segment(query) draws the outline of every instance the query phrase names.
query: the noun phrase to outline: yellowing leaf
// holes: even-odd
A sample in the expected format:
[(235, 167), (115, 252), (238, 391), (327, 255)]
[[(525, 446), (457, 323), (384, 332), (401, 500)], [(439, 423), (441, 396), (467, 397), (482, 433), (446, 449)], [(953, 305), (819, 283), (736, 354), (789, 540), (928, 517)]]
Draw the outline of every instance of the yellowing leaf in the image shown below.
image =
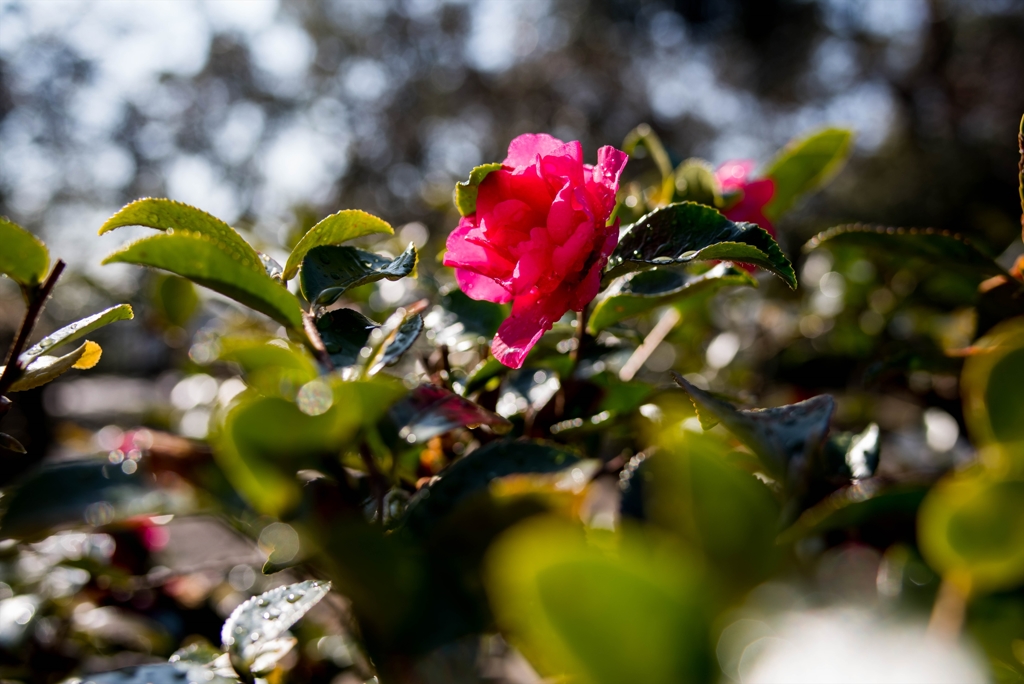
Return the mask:
[(96, 365), (102, 356), (102, 349), (97, 343), (88, 340), (84, 344), (85, 350), (81, 357), (71, 366), (76, 369), (90, 369)]
[[(10, 391), (25, 391), (45, 384), (55, 379), (71, 368), (86, 369), (93, 367), (101, 356), (101, 349), (99, 345), (90, 341), (86, 341), (72, 352), (61, 357), (47, 356), (41, 356), (32, 361), (24, 370), (20, 376), (10, 387)], [(1, 376), (5, 367), (0, 367)]]

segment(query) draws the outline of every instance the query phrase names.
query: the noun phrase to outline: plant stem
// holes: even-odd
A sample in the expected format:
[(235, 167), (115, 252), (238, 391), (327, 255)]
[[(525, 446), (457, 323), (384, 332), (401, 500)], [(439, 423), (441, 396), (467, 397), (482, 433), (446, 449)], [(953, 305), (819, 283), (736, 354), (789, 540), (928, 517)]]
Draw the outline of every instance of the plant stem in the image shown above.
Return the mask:
[(58, 259), (46, 280), (37, 288), (33, 292), (16, 338), (8, 352), (3, 373), (0, 377), (0, 394), (7, 390), (18, 378), (23, 370), (18, 360), (28, 341), (49, 296), (66, 265), (62, 260)]
[(636, 350), (621, 369), (619, 376), (622, 381), (627, 382), (631, 380), (640, 369), (660, 343), (664, 340), (681, 319), (681, 315), (677, 309), (669, 308), (646, 337), (641, 345)]
[(965, 577), (945, 576), (942, 581), (934, 603), (927, 630), (930, 635), (946, 641), (954, 641), (959, 638), (964, 622), (968, 597), (970, 590), (970, 579)]
[(385, 493), (384, 476), (378, 468), (367, 442), (363, 441), (360, 445), (360, 455), (371, 479), (371, 484), (374, 490), (374, 494), (377, 504), (377, 515), (378, 521), (382, 526), (384, 523), (384, 501)]
[(302, 316), (303, 322), (303, 328), (311, 348), (317, 359), (323, 366), (329, 370), (334, 370), (334, 365), (320, 335), (315, 323), (314, 317), (309, 312), (303, 312)]

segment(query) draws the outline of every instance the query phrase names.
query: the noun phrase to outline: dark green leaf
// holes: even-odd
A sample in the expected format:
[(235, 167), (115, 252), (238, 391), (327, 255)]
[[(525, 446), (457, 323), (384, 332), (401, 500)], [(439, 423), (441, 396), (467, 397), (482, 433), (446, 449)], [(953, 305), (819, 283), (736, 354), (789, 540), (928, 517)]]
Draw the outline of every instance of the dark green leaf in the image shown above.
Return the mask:
[(393, 234), (393, 229), (389, 224), (379, 218), (360, 210), (344, 210), (327, 217), (312, 227), (297, 244), (289, 256), (284, 268), (283, 277), (286, 281), (294, 277), (300, 266), (304, 261), (308, 252), (319, 246), (336, 245), (360, 237), (373, 234)]
[(511, 475), (526, 473), (557, 473), (580, 462), (579, 456), (558, 446), (541, 442), (501, 440), (484, 446), (457, 461), (443, 471), (437, 480), (420, 490), (412, 499), (399, 524), (414, 534), (421, 535), (427, 533), (431, 527), (469, 497), (485, 490), (494, 479)]
[(30, 474), (5, 496), (6, 510), (0, 523), (0, 537), (26, 540), (44, 537), (58, 529), (105, 524), (139, 515), (175, 512), (175, 503), (168, 494), (154, 488), (143, 467), (129, 475), (122, 468), (104, 459), (61, 463), (44, 466)]
[(803, 248), (807, 252), (826, 244), (847, 245), (862, 247), (883, 255), (903, 259), (914, 257), (925, 260), (936, 269), (951, 269), (982, 280), (997, 275), (1010, 277), (1005, 270), (992, 259), (981, 252), (966, 238), (954, 233), (934, 229), (896, 228), (858, 224), (835, 226), (815, 236)]
[(47, 248), (43, 242), (23, 228), (5, 217), (0, 217), (0, 248), (0, 273), (7, 276), (24, 287), (33, 287), (39, 284), (46, 275), (49, 265), (49, 256)]
[(769, 166), (763, 177), (772, 179), (776, 187), (772, 198), (763, 211), (769, 220), (775, 221), (796, 202), (800, 196), (819, 187), (839, 171), (849, 154), (853, 136), (852, 132), (846, 129), (828, 128), (801, 139), (790, 142)]
[(608, 290), (596, 303), (588, 321), (588, 332), (594, 334), (628, 317), (640, 314), (694, 295), (729, 286), (757, 286), (757, 281), (751, 274), (728, 263), (716, 264), (711, 270), (698, 274), (693, 274), (674, 269), (657, 269), (625, 275), (614, 281)]
[(471, 299), (460, 290), (455, 288), (441, 294), (440, 308), (435, 308), (426, 319), (437, 344), (445, 344), (453, 351), (464, 351), (485, 343), (493, 337), (501, 323), (508, 317), (510, 307), (490, 302)]
[(75, 341), (104, 326), (117, 321), (133, 319), (133, 310), (129, 304), (121, 304), (70, 324), (45, 337), (38, 343), (23, 353), (18, 359), (25, 365), (35, 358), (52, 351), (65, 344)]
[(774, 273), (784, 280), (791, 288), (796, 289), (796, 277), (791, 264), (769, 233), (753, 223), (734, 223), (713, 208), (691, 202), (683, 202), (658, 209), (641, 218), (627, 230), (609, 259), (606, 279), (633, 271), (706, 260), (727, 260), (754, 264)]
[[(69, 370), (73, 368), (86, 370), (93, 367), (99, 361), (102, 351), (99, 345), (90, 341), (85, 341), (82, 345), (73, 351), (60, 357), (48, 356), (36, 356), (24, 369), (10, 387), (11, 392), (30, 390), (50, 382)], [(0, 375), (5, 368), (0, 366)]]
[(854, 480), (861, 480), (873, 475), (879, 463), (880, 445), (878, 424), (872, 423), (860, 433), (842, 432), (830, 435), (824, 446), (822, 457), (822, 475), (828, 479), (844, 483)]
[(144, 198), (128, 204), (105, 222), (99, 231), (100, 235), (120, 227), (138, 225), (165, 231), (188, 234), (197, 233), (212, 239), (225, 251), (238, 255), (238, 259), (244, 264), (262, 269), (258, 253), (241, 236), (235, 229), (219, 219), (199, 209), (183, 203), (163, 198)]
[(828, 531), (859, 527), (872, 520), (882, 520), (884, 525), (899, 517), (913, 516), (928, 491), (923, 487), (903, 487), (885, 490), (855, 484), (836, 491), (824, 500), (802, 513), (795, 523), (780, 534), (778, 540), (779, 544), (787, 544), (812, 534), (820, 534)]
[(298, 299), (279, 283), (268, 276), (256, 255), (250, 262), (237, 250), (230, 251), (222, 247), (223, 242), (199, 232), (175, 231), (135, 241), (107, 257), (103, 263), (128, 263), (162, 269), (181, 276), (233, 299), (272, 318), (287, 327), (297, 330), (302, 329), (302, 310)]
[(396, 258), (389, 259), (373, 253), (346, 246), (323, 246), (312, 249), (303, 260), (300, 281), (301, 290), (305, 298), (315, 306), (324, 307), (334, 302), (348, 289), (383, 279), (394, 281), (410, 275), (416, 266), (417, 254), (414, 245), (410, 243), (406, 250)]
[(0, 449), (5, 449), (13, 452), (22, 454), (26, 453), (26, 450), (22, 444), (15, 438), (5, 433), (0, 433)]
[(685, 160), (674, 171), (675, 185), (674, 202), (690, 201), (712, 207), (721, 207), (722, 199), (719, 185), (715, 177), (713, 169), (709, 163), (701, 159), (694, 158)]
[[(382, 326), (352, 309), (339, 309), (326, 313), (317, 320), (317, 327), (326, 348), (335, 366), (341, 368), (356, 365), (360, 360), (360, 351), (369, 344), (371, 333)], [(392, 365), (398, 362), (404, 352), (408, 350), (421, 332), (423, 327), (423, 320), (417, 313), (403, 321), (394, 338), (383, 351), (384, 365)]]
[(286, 654), (296, 642), (292, 639), (282, 642), (289, 628), (325, 597), (332, 587), (329, 582), (311, 580), (279, 587), (247, 600), (236, 608), (224, 623), (221, 636), (223, 644), (230, 654), (233, 667), (244, 676), (251, 675), (261, 676), (270, 672), (278, 660)]
[(478, 166), (472, 169), (467, 180), (458, 182), (455, 187), (454, 194), (454, 204), (462, 216), (467, 216), (476, 212), (476, 202), (480, 183), (491, 173), (502, 168), (502, 164), (497, 162)]
[(431, 385), (421, 385), (414, 389), (411, 394), (396, 404), (387, 414), (398, 432), (398, 436), (410, 444), (422, 444), (434, 437), (460, 427), (487, 425), (497, 432), (507, 431), (512, 426), (506, 419), (446, 389)]
[(804, 475), (804, 471), (817, 456), (828, 432), (835, 401), (828, 395), (820, 395), (798, 403), (770, 409), (738, 410), (730, 404), (696, 387), (674, 372), (674, 379), (688, 394), (695, 407), (702, 426), (706, 430), (720, 422), (756, 454), (771, 475), (789, 482)]

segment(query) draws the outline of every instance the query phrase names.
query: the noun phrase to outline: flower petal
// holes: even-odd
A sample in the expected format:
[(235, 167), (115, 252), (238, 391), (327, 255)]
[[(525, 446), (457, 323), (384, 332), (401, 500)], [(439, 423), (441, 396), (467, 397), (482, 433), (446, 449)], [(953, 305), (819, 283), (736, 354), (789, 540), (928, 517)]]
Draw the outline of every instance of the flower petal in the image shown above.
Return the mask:
[(492, 342), (491, 349), (492, 355), (501, 363), (512, 368), (521, 368), (528, 354), (539, 340), (568, 309), (565, 297), (556, 295), (539, 300), (527, 307), (514, 306), (512, 315), (501, 324)]
[(489, 301), (497, 303), (506, 303), (512, 300), (512, 295), (499, 283), (492, 279), (477, 273), (463, 269), (455, 268), (456, 280), (461, 290), (471, 299)]
[(504, 161), (503, 165), (519, 168), (534, 164), (538, 155), (543, 156), (555, 150), (564, 145), (563, 141), (557, 139), (547, 134), (522, 134), (511, 141), (508, 150), (508, 155)]

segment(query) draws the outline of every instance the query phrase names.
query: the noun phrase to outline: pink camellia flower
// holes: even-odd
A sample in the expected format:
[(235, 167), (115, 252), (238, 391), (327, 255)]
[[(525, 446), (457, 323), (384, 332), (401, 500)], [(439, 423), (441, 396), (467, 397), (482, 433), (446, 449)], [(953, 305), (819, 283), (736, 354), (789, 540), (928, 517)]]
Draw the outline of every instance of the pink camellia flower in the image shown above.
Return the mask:
[(479, 186), (475, 213), (462, 218), (457, 228), (448, 237), (444, 265), (455, 267), (458, 284), (470, 298), (512, 304), (511, 316), (501, 324), (490, 347), (495, 358), (509, 367), (519, 368), (534, 345), (567, 310), (581, 311), (598, 293), (602, 269), (618, 241), (618, 220), (608, 225), (622, 171), (629, 156), (610, 146), (599, 148), (596, 165), (584, 164), (580, 141), (563, 142), (545, 134), (523, 134), (512, 141), (501, 169), (490, 173)]
[(747, 180), (755, 165), (752, 160), (727, 161), (716, 170), (715, 176), (723, 191), (727, 193), (738, 191), (742, 193), (739, 202), (723, 213), (730, 220), (756, 223), (775, 237), (776, 231), (763, 212), (764, 208), (773, 197), (775, 189), (774, 183), (771, 179)]

